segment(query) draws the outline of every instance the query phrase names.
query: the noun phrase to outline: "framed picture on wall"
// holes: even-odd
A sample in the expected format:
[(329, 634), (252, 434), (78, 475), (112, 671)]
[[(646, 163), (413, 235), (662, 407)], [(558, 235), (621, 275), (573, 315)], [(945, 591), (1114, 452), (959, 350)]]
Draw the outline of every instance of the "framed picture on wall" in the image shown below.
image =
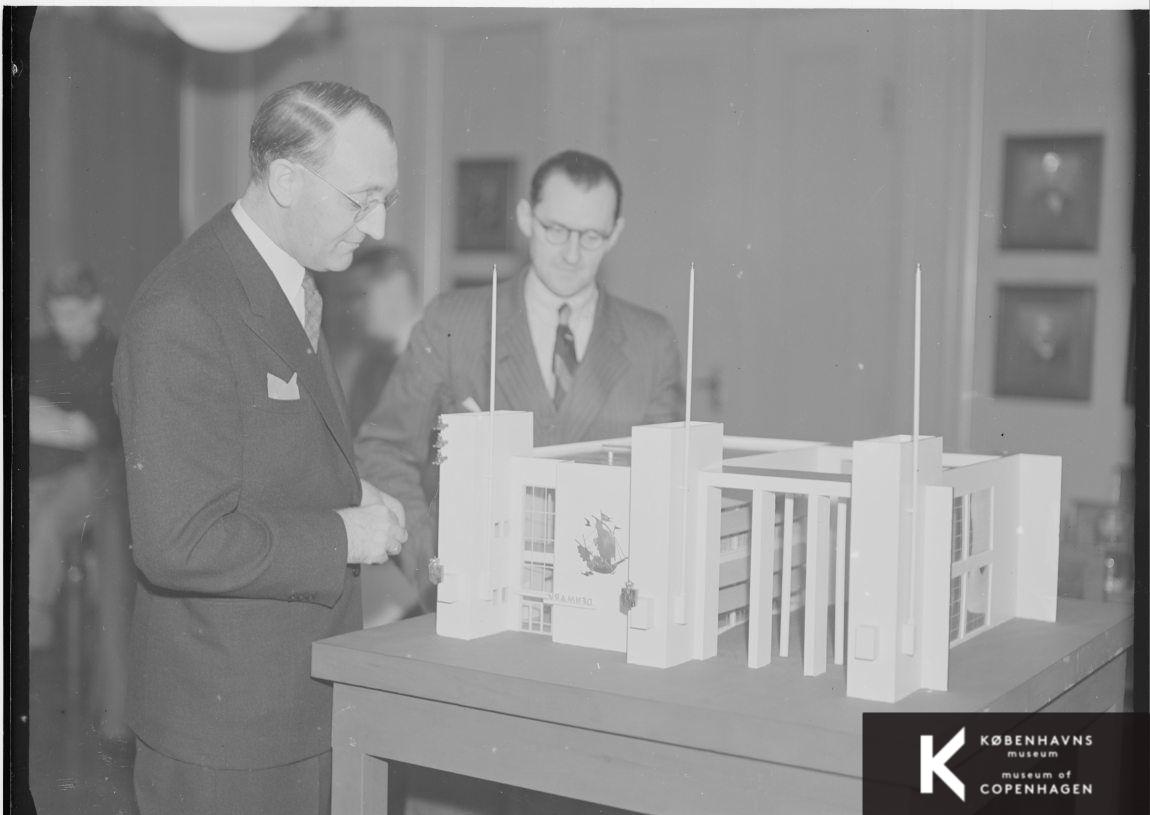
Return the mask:
[(1002, 285), (998, 291), (997, 330), (994, 390), (995, 396), (1089, 400), (1091, 391), (1095, 296), (1094, 287), (1066, 287)]
[(488, 159), (480, 160), (464, 159), (457, 162), (456, 183), (456, 199), (457, 203), (455, 247), (457, 251), (505, 252), (513, 250), (516, 177), (516, 162), (511, 159)]
[(1092, 251), (1097, 250), (1101, 183), (1102, 135), (1007, 137), (1004, 149), (1000, 244), (1002, 249)]

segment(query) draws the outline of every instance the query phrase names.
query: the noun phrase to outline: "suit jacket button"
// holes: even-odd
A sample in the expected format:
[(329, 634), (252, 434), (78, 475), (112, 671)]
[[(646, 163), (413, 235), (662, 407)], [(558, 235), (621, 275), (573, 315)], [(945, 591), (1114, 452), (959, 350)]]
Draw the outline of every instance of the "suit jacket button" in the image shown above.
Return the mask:
[(353, 577), (359, 577), (360, 575), (361, 568), (359, 564), (354, 564), (350, 567), (351, 571)]

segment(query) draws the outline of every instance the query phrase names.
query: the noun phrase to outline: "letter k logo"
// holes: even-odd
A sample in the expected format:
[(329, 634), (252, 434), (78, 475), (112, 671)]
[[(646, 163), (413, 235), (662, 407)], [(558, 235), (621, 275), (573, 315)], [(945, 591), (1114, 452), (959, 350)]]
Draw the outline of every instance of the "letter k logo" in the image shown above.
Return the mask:
[(933, 794), (933, 779), (936, 774), (960, 800), (965, 801), (965, 786), (947, 766), (947, 762), (965, 744), (965, 728), (961, 728), (949, 742), (937, 753), (933, 753), (933, 736), (923, 734), (920, 738), (920, 793)]

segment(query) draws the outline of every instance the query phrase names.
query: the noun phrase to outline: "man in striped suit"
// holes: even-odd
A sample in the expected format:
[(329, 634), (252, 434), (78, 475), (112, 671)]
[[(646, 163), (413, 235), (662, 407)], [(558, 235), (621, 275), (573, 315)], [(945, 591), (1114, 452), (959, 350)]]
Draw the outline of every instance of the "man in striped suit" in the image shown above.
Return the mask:
[[(530, 261), (516, 276), (499, 284), (497, 301), (495, 408), (534, 412), (534, 443), (547, 445), (630, 435), (633, 425), (682, 420), (683, 408), (680, 356), (674, 332), (665, 317), (609, 294), (597, 280), (600, 264), (623, 232), (621, 183), (609, 164), (596, 156), (570, 150), (547, 159), (533, 174), (529, 198), (518, 202), (517, 225), (528, 240)], [(410, 613), (434, 610), (435, 594), (426, 565), (435, 552), (435, 515), (426, 496), (436, 494), (436, 474), (429, 458), (438, 415), (490, 407), (490, 288), (479, 288), (443, 293), (428, 306), (386, 386), (378, 406), (361, 427), (356, 444), (357, 465), (363, 478), (404, 503), (409, 539), (397, 561), (413, 585)], [(576, 813), (582, 806), (566, 799), (411, 768), (405, 779), (408, 815), (515, 812)]]
[[(673, 330), (664, 317), (609, 294), (597, 280), (600, 264), (623, 232), (621, 183), (610, 165), (598, 157), (569, 149), (546, 160), (532, 176), (529, 197), (518, 202), (517, 225), (529, 242), (530, 263), (498, 288), (495, 408), (533, 411), (535, 445), (547, 445), (630, 435), (633, 425), (682, 420), (683, 404), (679, 350)], [(489, 408), (490, 288), (446, 292), (430, 303), (394, 370), (378, 405), (362, 426), (356, 444), (357, 464), (363, 477), (404, 504), (409, 538), (398, 562), (412, 582), (424, 611), (434, 610), (434, 589), (427, 577), (427, 560), (435, 554), (435, 523), (426, 495), (435, 493), (435, 475), (429, 462), (434, 430), (439, 414)]]

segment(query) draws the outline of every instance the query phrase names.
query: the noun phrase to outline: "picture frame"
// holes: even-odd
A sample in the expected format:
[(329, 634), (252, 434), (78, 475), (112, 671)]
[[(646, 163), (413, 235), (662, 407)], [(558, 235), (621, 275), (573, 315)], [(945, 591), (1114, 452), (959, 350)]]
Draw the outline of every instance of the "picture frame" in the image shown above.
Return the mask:
[(1067, 135), (1063, 136), (1008, 136), (1004, 148), (1000, 248), (1007, 250), (1051, 250), (1096, 251), (1098, 243), (1103, 139), (1102, 135)]
[(456, 167), (456, 226), (455, 247), (458, 252), (507, 252), (513, 250), (515, 194), (517, 178), (517, 162), (513, 159), (460, 159)]
[(997, 326), (994, 384), (995, 396), (1077, 400), (1089, 400), (1091, 395), (1095, 294), (1093, 286), (1000, 285), (998, 291)]

